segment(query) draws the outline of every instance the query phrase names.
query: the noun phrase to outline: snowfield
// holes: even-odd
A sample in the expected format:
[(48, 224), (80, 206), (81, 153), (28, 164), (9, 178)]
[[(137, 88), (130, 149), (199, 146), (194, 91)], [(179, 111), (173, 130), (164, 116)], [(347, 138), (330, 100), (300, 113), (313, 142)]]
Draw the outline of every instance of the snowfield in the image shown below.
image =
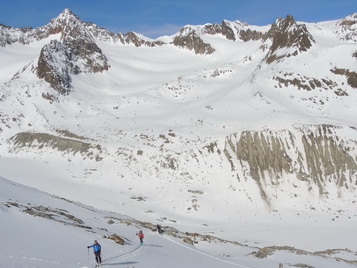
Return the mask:
[[(2, 178), (0, 180), (1, 188), (0, 211), (2, 220), (0, 234), (6, 246), (1, 249), (0, 262), (3, 267), (94, 267), (95, 263), (92, 249), (87, 250), (86, 246), (92, 244), (96, 238), (102, 247), (103, 266), (126, 267), (240, 267), (244, 268), (279, 267), (279, 263), (285, 267), (300, 267), (301, 263), (308, 263), (313, 267), (352, 267), (349, 263), (340, 259), (349, 260), (354, 258), (355, 253), (344, 249), (338, 249), (334, 251), (316, 253), (304, 251), (296, 248), (277, 246), (267, 258), (258, 258), (254, 256), (264, 244), (263, 240), (271, 238), (272, 242), (282, 240), (290, 241), (309, 240), (313, 245), (328, 246), (330, 241), (336, 239), (332, 232), (328, 238), (320, 240), (324, 236), (323, 231), (335, 229), (340, 229), (340, 235), (344, 236), (349, 227), (336, 223), (330, 227), (322, 217), (319, 224), (320, 234), (316, 233), (318, 229), (311, 221), (304, 220), (294, 223), (283, 216), (277, 221), (268, 223), (266, 217), (258, 216), (250, 225), (246, 220), (242, 220), (243, 224), (236, 227), (237, 232), (232, 234), (231, 239), (243, 236), (233, 242), (220, 240), (216, 241), (207, 237), (208, 241), (197, 240), (193, 245), (177, 238), (178, 234), (171, 231), (171, 229), (162, 224), (165, 233), (161, 235), (145, 223), (117, 213), (97, 209), (93, 207), (39, 191)], [(112, 240), (102, 237), (116, 234), (125, 240), (124, 245), (117, 244)], [(140, 246), (136, 233), (139, 229), (144, 231), (144, 245)], [(207, 228), (202, 226), (194, 228), (202, 233)], [(256, 223), (261, 220), (265, 220), (264, 225)], [(260, 233), (260, 240), (254, 239)], [(304, 224), (305, 229), (303, 234), (301, 228)], [(289, 237), (280, 238), (283, 234)], [(212, 231), (209, 235), (215, 236)]]

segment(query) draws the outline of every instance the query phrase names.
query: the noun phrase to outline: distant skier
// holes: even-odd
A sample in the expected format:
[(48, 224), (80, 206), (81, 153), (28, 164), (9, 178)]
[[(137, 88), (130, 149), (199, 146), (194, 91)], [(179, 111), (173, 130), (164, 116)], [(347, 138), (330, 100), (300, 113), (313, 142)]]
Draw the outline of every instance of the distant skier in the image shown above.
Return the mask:
[(90, 246), (87, 246), (88, 250), (91, 247), (93, 247), (95, 258), (97, 264), (96, 265), (97, 267), (101, 265), (102, 261), (101, 256), (101, 246), (97, 241), (96, 239), (94, 242), (95, 243)]
[(135, 235), (138, 235), (140, 242), (141, 245), (143, 245), (143, 243), (144, 235), (142, 231), (141, 230)]
[(159, 234), (162, 234), (163, 232), (163, 230), (160, 224), (157, 224), (157, 230)]

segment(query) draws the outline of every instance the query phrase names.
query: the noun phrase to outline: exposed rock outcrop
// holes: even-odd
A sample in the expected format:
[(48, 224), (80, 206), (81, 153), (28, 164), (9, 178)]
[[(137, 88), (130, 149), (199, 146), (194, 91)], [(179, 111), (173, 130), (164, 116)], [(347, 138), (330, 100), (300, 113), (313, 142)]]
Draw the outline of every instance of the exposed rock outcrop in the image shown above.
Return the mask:
[(210, 44), (204, 42), (202, 39), (192, 28), (188, 27), (183, 27), (185, 28), (182, 28), (179, 34), (174, 37), (173, 41), (173, 45), (191, 50), (192, 50), (197, 54), (211, 54), (215, 51), (214, 48), (212, 48)]
[(37, 74), (39, 78), (42, 78), (51, 85), (52, 89), (53, 88), (61, 94), (68, 94), (70, 90), (71, 86), (70, 68), (68, 68), (68, 61), (70, 60), (70, 56), (68, 54), (66, 46), (62, 43), (55, 40), (54, 39), (51, 43), (43, 47), (41, 51), (37, 66)]
[(241, 40), (245, 42), (250, 41), (264, 40), (266, 37), (266, 32), (261, 32), (254, 30), (249, 29), (247, 24), (238, 21), (230, 22), (232, 21), (223, 20), (221, 24), (208, 24), (204, 25), (203, 29), (203, 33), (213, 35), (217, 34), (221, 34), (229, 40), (235, 41), (237, 40)]
[(109, 69), (108, 59), (103, 54), (100, 48), (96, 44), (84, 39), (74, 39), (69, 41), (61, 42), (53, 40), (47, 45), (45, 45), (41, 51), (37, 66), (37, 74), (39, 78), (43, 78), (47, 82), (57, 91), (61, 94), (69, 94), (71, 87), (71, 75), (75, 75), (82, 72), (93, 73), (101, 72)]
[(26, 44), (30, 43), (31, 37), (33, 32), (33, 28), (31, 27), (20, 27), (22, 28), (13, 27), (1, 24), (0, 25), (0, 45), (1, 47), (5, 47), (6, 45), (10, 45), (13, 43), (18, 42), (22, 44)]
[(122, 245), (126, 244), (125, 243), (125, 239), (121, 237), (116, 234), (112, 234), (107, 236), (106, 235), (102, 237), (104, 238), (112, 240), (116, 243)]
[(341, 20), (340, 19), (337, 23), (338, 29), (337, 27), (336, 33), (340, 35), (342, 40), (351, 41), (357, 42), (357, 13), (354, 13), (350, 15)]
[(336, 127), (324, 125), (306, 130), (299, 130), (295, 133), (286, 130), (278, 133), (270, 131), (247, 131), (227, 137), (226, 144), (225, 153), (232, 166), (232, 170), (235, 170), (242, 177), (254, 179), (259, 187), (262, 198), (269, 203), (272, 197), (266, 189), (267, 186), (272, 187), (278, 187), (283, 181), (286, 176), (292, 175), (298, 180), (306, 183), (306, 188), (309, 192), (315, 187), (321, 196), (329, 196), (329, 185), (333, 184), (336, 190), (342, 188), (349, 190), (355, 186), (357, 182), (357, 143), (352, 141), (347, 141), (340, 138), (336, 132)]
[(94, 145), (81, 141), (73, 139), (65, 138), (44, 133), (33, 133), (23, 132), (15, 135), (9, 139), (9, 143), (11, 143), (12, 147), (11, 152), (15, 153), (23, 150), (30, 149), (40, 150), (48, 148), (51, 148), (55, 150), (66, 154), (70, 154), (70, 153), (74, 155), (78, 153), (85, 157), (99, 161), (101, 160), (100, 153), (101, 153), (101, 149), (100, 145)]
[(40, 217), (44, 218), (48, 220), (52, 220), (60, 223), (86, 229), (89, 230), (93, 228), (85, 225), (83, 221), (71, 214), (67, 211), (63, 209), (54, 208), (42, 206), (42, 205), (38, 206), (34, 206), (30, 204), (23, 204), (15, 202), (7, 202), (5, 203), (0, 203), (0, 206), (3, 205), (9, 208), (11, 207), (15, 207), (19, 209), (24, 213), (31, 215), (35, 217)]
[(347, 83), (353, 88), (357, 89), (357, 72), (354, 72), (346, 69), (336, 68), (335, 69), (331, 69), (331, 72), (338, 75), (342, 75), (346, 76), (347, 80)]
[(41, 50), (40, 56), (38, 61), (37, 72), (38, 77), (43, 79), (47, 82), (57, 91), (61, 94), (68, 94), (71, 88), (71, 75), (75, 75), (82, 72), (91, 73), (101, 72), (110, 68), (107, 59), (95, 42), (95, 40), (78, 17), (74, 15), (71, 11), (65, 10), (55, 19), (51, 20), (50, 24), (49, 32), (54, 33), (61, 33), (60, 41), (53, 40)]
[[(307, 51), (312, 45), (315, 42), (312, 36), (308, 31), (305, 25), (298, 25), (292, 16), (288, 16), (285, 18), (281, 18), (277, 19), (270, 29), (267, 34), (267, 38), (273, 40), (266, 58), (266, 62), (269, 64), (275, 61), (279, 61), (286, 57), (295, 56), (302, 52)], [(280, 49), (285, 49), (281, 52)], [(286, 50), (288, 47), (288, 53)]]
[(116, 33), (109, 31), (108, 30), (104, 28), (89, 22), (84, 22), (85, 25), (87, 30), (92, 34), (92, 36), (101, 41), (118, 43), (118, 42), (125, 45), (128, 44), (133, 44), (137, 47), (145, 46), (150, 47), (160, 46), (165, 45), (165, 43), (161, 41), (156, 40), (152, 40), (141, 35), (137, 34), (133, 32), (123, 33)]
[(118, 34), (121, 43), (126, 44), (134, 44), (136, 47), (145, 46), (151, 47), (160, 46), (164, 45), (165, 43), (161, 41), (149, 41), (139, 37), (138, 35), (133, 32), (128, 32), (130, 33), (122, 34)]
[(314, 90), (323, 89), (327, 91), (332, 91), (338, 96), (348, 96), (349, 94), (344, 90), (334, 81), (330, 79), (326, 78), (321, 78), (319, 79), (311, 77), (303, 76), (299, 74), (293, 73), (280, 73), (279, 76), (274, 76), (273, 79), (277, 81), (279, 85), (276, 87), (282, 88), (286, 88), (290, 86), (294, 86), (299, 90), (311, 91)]

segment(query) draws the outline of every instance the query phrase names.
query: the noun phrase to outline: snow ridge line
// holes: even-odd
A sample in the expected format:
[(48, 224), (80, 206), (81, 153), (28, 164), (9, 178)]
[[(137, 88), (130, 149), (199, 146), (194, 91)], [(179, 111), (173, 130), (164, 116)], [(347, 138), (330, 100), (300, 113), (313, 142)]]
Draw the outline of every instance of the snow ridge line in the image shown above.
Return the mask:
[(211, 255), (200, 251), (189, 247), (178, 242), (166, 236), (164, 236), (166, 239), (179, 245), (182, 247), (186, 248), (190, 250), (205, 256), (218, 260), (229, 264), (243, 268), (254, 268), (254, 267), (242, 265), (231, 262), (217, 257), (215, 257)]

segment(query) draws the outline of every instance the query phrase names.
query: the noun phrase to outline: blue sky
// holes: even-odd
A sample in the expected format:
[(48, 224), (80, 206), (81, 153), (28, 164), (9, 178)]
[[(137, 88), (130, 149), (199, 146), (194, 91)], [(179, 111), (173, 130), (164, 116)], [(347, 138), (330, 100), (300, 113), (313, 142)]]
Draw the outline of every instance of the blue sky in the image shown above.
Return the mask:
[(265, 25), (273, 23), (277, 17), (284, 17), (288, 14), (294, 16), (295, 20), (309, 22), (315, 22), (342, 18), (357, 11), (357, 0), (228, 0), (110, 0), (2, 0), (0, 10), (0, 23), (15, 27), (22, 27), (26, 26), (37, 27), (48, 23), (50, 19), (55, 17), (65, 8), (69, 8), (84, 21), (89, 21), (115, 32), (125, 33), (130, 31), (134, 31), (154, 38), (165, 34), (169, 35), (173, 34), (186, 24), (191, 24), (195, 25), (209, 23), (220, 23), (223, 19), (243, 21), (255, 25)]

